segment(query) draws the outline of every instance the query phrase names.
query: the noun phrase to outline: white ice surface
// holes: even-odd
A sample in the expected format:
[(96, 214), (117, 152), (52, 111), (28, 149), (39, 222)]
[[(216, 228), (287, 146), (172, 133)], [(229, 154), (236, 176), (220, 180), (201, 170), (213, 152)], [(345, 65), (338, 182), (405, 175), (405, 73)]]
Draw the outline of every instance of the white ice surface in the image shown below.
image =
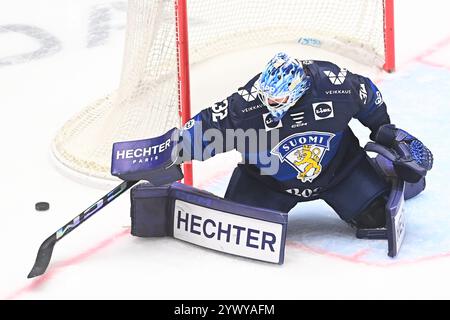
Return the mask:
[[(448, 217), (449, 198), (446, 189), (449, 179), (449, 146), (445, 136), (450, 133), (448, 102), (450, 98), (450, 30), (443, 28), (450, 4), (442, 0), (418, 1), (396, 0), (396, 24), (397, 74), (376, 76), (394, 123), (416, 135), (431, 148), (436, 158), (435, 167), (429, 176), (427, 191), (407, 203), (408, 231), (400, 256), (394, 261), (386, 256), (386, 242), (359, 240), (353, 237), (353, 232), (322, 202), (311, 202), (297, 207), (290, 213), (285, 265), (281, 266), (252, 261), (204, 249), (172, 239), (139, 239), (129, 236), (129, 197), (125, 194), (56, 245), (47, 275), (39, 280), (26, 279), (40, 244), (43, 240), (103, 195), (107, 191), (76, 182), (59, 173), (50, 159), (50, 143), (56, 131), (74, 113), (118, 86), (122, 58), (126, 3), (122, 1), (20, 0), (2, 0), (0, 4), (0, 127), (2, 182), (0, 189), (1, 207), (0, 218), (0, 298), (25, 299), (305, 299), (324, 298), (450, 298), (448, 272), (450, 265), (450, 223)], [(275, 51), (285, 50), (314, 59), (322, 58), (322, 52), (307, 52), (295, 46), (279, 45), (226, 55), (195, 67), (192, 74), (193, 103), (194, 113), (232, 92), (256, 72)], [(223, 194), (230, 171), (238, 157), (234, 154), (217, 157), (204, 163), (196, 163), (196, 184), (219, 194)], [(17, 30), (30, 30), (47, 35), (44, 50), (33, 56), (22, 54), (40, 49), (40, 43), (21, 33), (11, 31), (11, 26)], [(329, 57), (356, 72), (372, 75), (371, 71), (340, 57)], [(92, 17), (108, 11), (107, 35), (102, 34)], [(368, 130), (356, 123), (351, 123), (363, 144), (367, 140)], [(36, 212), (33, 204), (38, 201), (49, 201), (52, 208), (47, 212)], [(240, 66), (234, 63), (239, 56)]]

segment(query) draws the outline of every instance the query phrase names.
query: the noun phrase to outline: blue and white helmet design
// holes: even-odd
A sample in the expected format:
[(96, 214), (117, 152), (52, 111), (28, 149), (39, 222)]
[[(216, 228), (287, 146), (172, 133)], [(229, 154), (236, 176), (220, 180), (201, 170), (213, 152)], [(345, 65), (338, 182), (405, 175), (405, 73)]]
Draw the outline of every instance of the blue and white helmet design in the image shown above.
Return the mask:
[(269, 62), (256, 84), (258, 90), (258, 94), (261, 100), (275, 118), (281, 118), (303, 95), (310, 88), (310, 79), (305, 73), (299, 60), (290, 58), (286, 53), (281, 52), (275, 55)]

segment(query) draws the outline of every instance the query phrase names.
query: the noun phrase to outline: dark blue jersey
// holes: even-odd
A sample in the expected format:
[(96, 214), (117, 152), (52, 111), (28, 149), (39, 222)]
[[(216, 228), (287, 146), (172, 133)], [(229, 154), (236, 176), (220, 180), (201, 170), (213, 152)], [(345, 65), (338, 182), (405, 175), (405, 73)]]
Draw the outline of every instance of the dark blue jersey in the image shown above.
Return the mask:
[[(274, 119), (258, 97), (255, 82), (259, 79), (259, 74), (226, 99), (197, 114), (187, 123), (182, 131), (183, 140), (191, 145), (190, 159), (204, 160), (215, 153), (236, 149), (242, 153), (246, 167), (263, 181), (269, 183), (275, 188), (281, 190), (325, 188), (351, 172), (352, 167), (364, 153), (348, 125), (351, 119), (355, 118), (374, 132), (382, 125), (390, 122), (381, 94), (371, 80), (325, 61), (302, 61), (306, 74), (311, 78), (311, 87), (284, 116), (281, 120)], [(213, 127), (224, 136), (223, 148), (219, 150), (220, 138), (213, 134), (203, 134)], [(268, 170), (267, 157), (277, 162), (279, 169), (275, 172)], [(232, 135), (238, 130), (248, 133), (244, 142), (238, 140)], [(265, 135), (257, 134), (264, 131)], [(216, 144), (210, 144), (214, 139)]]

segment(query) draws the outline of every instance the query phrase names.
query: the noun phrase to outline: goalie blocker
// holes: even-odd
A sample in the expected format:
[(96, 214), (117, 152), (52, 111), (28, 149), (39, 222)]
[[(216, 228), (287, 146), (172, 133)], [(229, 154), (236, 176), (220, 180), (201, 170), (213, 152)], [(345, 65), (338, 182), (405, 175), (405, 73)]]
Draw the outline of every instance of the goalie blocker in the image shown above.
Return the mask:
[(161, 237), (168, 236), (204, 247), (215, 250), (239, 256), (267, 262), (282, 264), (284, 260), (284, 254), (287, 224), (287, 214), (276, 211), (253, 207), (232, 202), (203, 191), (176, 182), (171, 185), (156, 187), (146, 183), (140, 184), (133, 188), (131, 192), (131, 219), (132, 223), (131, 234), (138, 237)]
[(179, 164), (175, 163), (177, 151), (176, 146), (176, 140), (179, 130), (175, 128), (160, 136), (152, 138), (140, 140), (117, 142), (113, 144), (111, 167), (111, 174), (125, 181), (133, 181), (146, 180), (155, 186), (167, 184), (182, 179), (183, 175)]

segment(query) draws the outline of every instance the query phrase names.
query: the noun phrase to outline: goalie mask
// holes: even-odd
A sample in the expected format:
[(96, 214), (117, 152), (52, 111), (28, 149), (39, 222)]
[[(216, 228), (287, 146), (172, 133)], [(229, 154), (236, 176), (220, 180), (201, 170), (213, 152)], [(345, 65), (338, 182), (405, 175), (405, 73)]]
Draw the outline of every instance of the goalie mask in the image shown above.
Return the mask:
[(293, 59), (284, 53), (278, 53), (270, 60), (265, 69), (261, 74), (259, 80), (257, 81), (258, 95), (262, 102), (273, 116), (278, 119), (282, 118), (289, 108), (293, 106), (303, 95), (310, 88), (310, 79), (305, 73), (299, 60)]

